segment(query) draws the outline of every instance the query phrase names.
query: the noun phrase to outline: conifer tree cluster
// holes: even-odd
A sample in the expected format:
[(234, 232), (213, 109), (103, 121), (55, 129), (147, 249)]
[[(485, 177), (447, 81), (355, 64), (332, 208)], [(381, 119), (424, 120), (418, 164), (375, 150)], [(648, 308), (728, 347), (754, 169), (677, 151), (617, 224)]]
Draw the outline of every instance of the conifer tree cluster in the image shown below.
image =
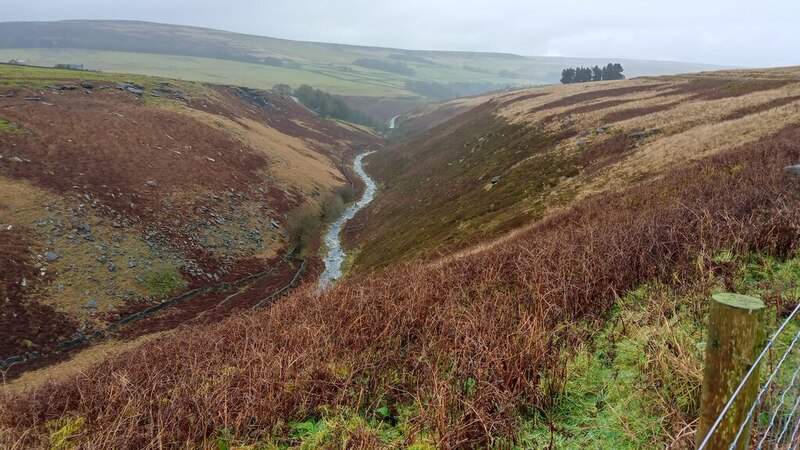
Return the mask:
[(585, 67), (569, 68), (562, 70), (561, 83), (564, 84), (608, 80), (617, 80), (624, 79), (623, 68), (620, 63), (608, 63), (607, 66), (601, 67), (597, 66), (591, 67)]

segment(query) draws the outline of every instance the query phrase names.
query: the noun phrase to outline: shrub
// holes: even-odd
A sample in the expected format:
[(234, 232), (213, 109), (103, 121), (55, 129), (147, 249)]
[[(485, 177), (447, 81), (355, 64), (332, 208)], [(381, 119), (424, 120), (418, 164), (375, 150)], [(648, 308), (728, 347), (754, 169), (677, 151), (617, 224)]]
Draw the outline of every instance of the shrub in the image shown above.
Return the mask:
[(306, 248), (317, 236), (321, 227), (321, 222), (319, 214), (315, 209), (308, 205), (304, 205), (292, 212), (287, 218), (286, 223), (287, 231), (293, 245), (300, 251)]
[(330, 196), (329, 196), (323, 201), (322, 210), (322, 220), (325, 222), (331, 222), (340, 216), (345, 209), (346, 205), (353, 202), (357, 199), (357, 192), (352, 186), (346, 185), (335, 188)]

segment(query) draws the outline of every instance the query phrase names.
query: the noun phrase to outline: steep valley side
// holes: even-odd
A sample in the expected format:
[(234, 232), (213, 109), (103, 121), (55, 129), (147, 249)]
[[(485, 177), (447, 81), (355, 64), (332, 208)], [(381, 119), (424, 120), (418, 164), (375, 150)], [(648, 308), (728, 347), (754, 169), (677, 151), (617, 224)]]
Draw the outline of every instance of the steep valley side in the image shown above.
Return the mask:
[[(178, 295), (203, 290), (200, 294), (110, 336), (126, 339), (192, 322), (211, 323), (243, 308), (249, 308), (290, 281), (300, 267), (285, 257), (294, 245), (286, 219), (304, 204), (318, 209), (327, 193), (353, 178), (343, 163), (379, 138), (347, 124), (318, 118), (285, 96), (258, 90), (137, 76), (0, 66), (0, 213), (1, 297), (5, 300), (0, 327), (0, 360), (11, 366), (7, 378), (50, 361), (43, 357), (24, 365), (19, 361), (61, 352), (65, 345), (106, 330), (107, 326)], [(256, 274), (266, 275), (243, 286), (234, 283)], [(320, 266), (316, 261), (311, 264), (312, 277)], [(213, 293), (204, 290), (217, 285)]]
[[(382, 188), (382, 196), (353, 220), (346, 231), (347, 243), (360, 251), (354, 263), (355, 270), (384, 267), (399, 261), (436, 258), (497, 238), (573, 205), (577, 200), (604, 192), (610, 192), (661, 176), (668, 169), (753, 141), (800, 121), (800, 69), (784, 69), (714, 72), (691, 75), (524, 89), (435, 105), (404, 116), (395, 135), (405, 136), (365, 161)], [(424, 123), (437, 125), (426, 132)]]

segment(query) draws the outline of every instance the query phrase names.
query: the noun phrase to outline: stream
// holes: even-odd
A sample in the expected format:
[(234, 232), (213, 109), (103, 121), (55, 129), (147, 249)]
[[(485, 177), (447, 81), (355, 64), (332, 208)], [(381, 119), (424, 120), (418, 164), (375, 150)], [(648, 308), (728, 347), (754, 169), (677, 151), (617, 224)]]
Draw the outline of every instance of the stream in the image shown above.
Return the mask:
[(356, 157), (354, 163), (354, 169), (356, 173), (364, 182), (366, 187), (362, 196), (358, 201), (347, 208), (338, 219), (330, 225), (324, 236), (324, 241), (328, 251), (323, 260), (326, 268), (320, 277), (318, 285), (320, 289), (324, 289), (329, 286), (336, 280), (342, 276), (341, 268), (346, 256), (342, 247), (341, 236), (341, 232), (346, 222), (353, 218), (356, 213), (367, 205), (374, 199), (376, 191), (376, 183), (366, 173), (363, 168), (362, 163), (363, 158), (375, 152), (371, 151), (360, 154)]

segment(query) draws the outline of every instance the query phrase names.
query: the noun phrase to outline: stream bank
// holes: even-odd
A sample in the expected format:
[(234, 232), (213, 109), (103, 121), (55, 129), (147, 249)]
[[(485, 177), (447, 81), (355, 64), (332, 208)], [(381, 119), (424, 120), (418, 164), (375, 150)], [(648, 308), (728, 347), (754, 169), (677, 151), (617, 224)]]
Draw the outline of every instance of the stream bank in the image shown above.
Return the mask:
[(327, 249), (327, 253), (323, 259), (326, 268), (320, 277), (318, 284), (319, 289), (323, 289), (329, 286), (336, 280), (342, 276), (342, 265), (346, 257), (346, 255), (342, 247), (341, 236), (342, 229), (347, 222), (354, 217), (357, 212), (365, 207), (374, 199), (376, 192), (376, 183), (366, 173), (363, 168), (363, 158), (375, 152), (373, 151), (358, 154), (354, 161), (354, 172), (361, 178), (365, 184), (365, 189), (361, 198), (355, 203), (349, 206), (336, 221), (331, 224), (324, 235), (324, 241)]

